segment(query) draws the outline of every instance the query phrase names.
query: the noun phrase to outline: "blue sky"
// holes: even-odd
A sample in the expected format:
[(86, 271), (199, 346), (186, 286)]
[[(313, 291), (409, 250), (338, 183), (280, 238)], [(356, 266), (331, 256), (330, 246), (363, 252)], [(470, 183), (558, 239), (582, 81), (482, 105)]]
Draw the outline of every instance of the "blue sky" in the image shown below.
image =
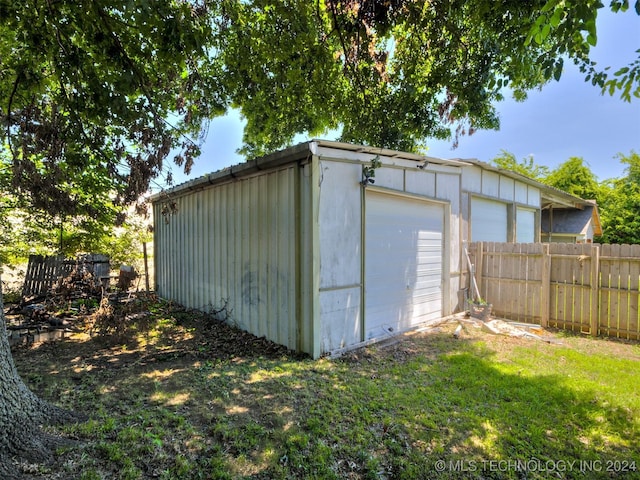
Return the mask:
[[(582, 75), (572, 63), (566, 62), (560, 82), (552, 82), (539, 91), (530, 92), (527, 101), (518, 102), (508, 99), (497, 105), (502, 128), (498, 131), (478, 131), (473, 136), (461, 138), (457, 149), (452, 150), (450, 141), (431, 141), (427, 155), (443, 158), (475, 158), (488, 162), (503, 150), (511, 152), (520, 160), (532, 154), (536, 164), (554, 167), (573, 156), (582, 157), (600, 180), (617, 177), (623, 175), (623, 166), (614, 158), (619, 152), (627, 155), (633, 150), (640, 154), (640, 99), (632, 99), (631, 103), (623, 102), (618, 96), (601, 95), (599, 89), (584, 81)], [(602, 67), (612, 65), (612, 72), (629, 63), (637, 55), (634, 51), (640, 48), (640, 17), (632, 11), (614, 14), (604, 7), (598, 15), (598, 42), (592, 53), (592, 58)], [(189, 178), (173, 166), (174, 183), (177, 184), (243, 161), (236, 151), (241, 145), (243, 123), (238, 112), (234, 111), (211, 122), (202, 154), (197, 160)]]

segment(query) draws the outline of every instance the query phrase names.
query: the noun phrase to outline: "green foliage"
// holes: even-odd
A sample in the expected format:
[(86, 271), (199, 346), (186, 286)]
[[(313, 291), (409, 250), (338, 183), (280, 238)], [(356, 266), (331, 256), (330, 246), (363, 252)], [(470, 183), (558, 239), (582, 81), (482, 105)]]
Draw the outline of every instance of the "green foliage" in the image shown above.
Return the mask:
[[(539, 12), (539, 16), (529, 32), (526, 43), (542, 45), (549, 42), (552, 49), (558, 52), (567, 54), (585, 75), (585, 80), (602, 88), (602, 92), (613, 95), (618, 92), (624, 101), (630, 102), (632, 96), (640, 99), (640, 49), (635, 51), (639, 56), (627, 66), (618, 66), (612, 77), (610, 71), (612, 67), (598, 68), (595, 62), (589, 58), (590, 49), (597, 44), (597, 35), (596, 22), (598, 13), (604, 6), (600, 0), (548, 0)], [(551, 74), (558, 81), (562, 72), (562, 59), (551, 60), (540, 57), (540, 61), (547, 78)], [(611, 12), (620, 14), (629, 10), (629, 0), (611, 0), (610, 5)], [(640, 0), (635, 0), (634, 5), (635, 14), (640, 15)]]
[(375, 173), (376, 169), (381, 167), (382, 163), (378, 155), (371, 160), (370, 165), (366, 166), (363, 166), (363, 177), (362, 184), (365, 186), (370, 183), (374, 183)]
[(172, 0), (125, 2), (60, 0), (53, 4), (39, 0), (13, 1), (1, 0), (0, 6), (0, 115), (2, 119), (0, 169), (9, 179), (9, 186), (22, 205), (61, 215), (86, 215), (93, 218), (107, 216), (113, 222), (111, 205), (133, 202), (147, 189), (150, 179), (162, 172), (164, 160), (171, 155), (188, 170), (199, 149), (192, 137), (198, 138), (205, 120), (225, 110), (219, 98), (214, 64), (209, 59), (211, 32), (209, 12), (204, 4)]
[[(449, 138), (500, 125), (494, 106), (507, 86), (521, 100), (528, 91), (560, 77), (565, 58), (576, 62), (602, 86), (609, 81), (605, 72), (594, 72), (588, 50), (597, 40), (595, 17), (603, 5), (598, 1), (535, 0), (530, 2), (391, 0), (327, 1), (286, 0), (172, 0), (117, 2), (98, 0), (86, 4), (72, 0), (60, 0), (53, 4), (40, 0), (0, 1), (0, 116), (3, 120), (0, 172), (22, 205), (62, 215), (102, 217), (101, 223), (114, 221), (114, 206), (136, 200), (148, 187), (151, 179), (161, 174), (169, 157), (189, 171), (209, 119), (224, 113), (230, 105), (239, 108), (247, 121), (243, 152), (248, 155), (262, 154), (290, 143), (298, 133), (320, 134), (328, 129), (340, 129), (342, 140), (412, 151), (423, 150), (427, 138)], [(635, 64), (616, 71), (614, 90), (635, 91), (638, 81)], [(613, 1), (611, 10), (628, 11), (628, 2)]]
[(514, 154), (502, 149), (501, 154), (490, 161), (496, 166), (502, 169), (518, 173), (532, 179), (543, 182), (549, 173), (549, 168), (545, 166), (535, 164), (533, 156), (529, 156), (518, 162)]
[(600, 197), (600, 189), (597, 178), (586, 164), (582, 158), (578, 157), (572, 157), (550, 172), (543, 181), (547, 184), (577, 197), (584, 199), (593, 199), (598, 200)]
[(297, 133), (308, 132), (312, 135), (331, 129), (341, 129), (341, 140), (412, 151), (422, 150), (427, 138), (445, 138), (474, 133), (476, 129), (498, 128), (499, 122), (493, 104), (503, 98), (503, 89), (508, 86), (517, 98), (524, 99), (528, 90), (560, 78), (564, 60), (568, 58), (584, 67), (585, 76), (595, 69), (589, 61), (589, 48), (596, 41), (595, 19), (602, 4), (595, 0), (584, 2), (537, 1), (527, 2), (450, 1), (368, 0), (352, 2), (329, 0), (325, 2), (291, 1), (225, 1), (216, 20), (221, 62), (225, 65), (225, 88), (233, 105), (239, 108), (247, 121), (243, 152), (249, 155), (262, 154), (292, 140)]
[(152, 242), (152, 235), (149, 229), (149, 219), (131, 210), (121, 225), (115, 226), (112, 222), (91, 218), (85, 215), (67, 218), (51, 215), (38, 211), (12, 208), (6, 210), (4, 216), (0, 216), (0, 226), (5, 234), (0, 237), (0, 263), (12, 266), (26, 263), (30, 254), (49, 255), (60, 254), (68, 258), (73, 258), (82, 253), (103, 253), (109, 255), (111, 263), (117, 266), (123, 264), (135, 266), (138, 271), (142, 270), (143, 242)]
[(627, 165), (624, 176), (610, 181), (607, 191), (600, 201), (603, 230), (602, 241), (606, 243), (631, 244), (640, 244), (640, 154), (634, 151), (627, 155), (618, 154), (619, 161)]

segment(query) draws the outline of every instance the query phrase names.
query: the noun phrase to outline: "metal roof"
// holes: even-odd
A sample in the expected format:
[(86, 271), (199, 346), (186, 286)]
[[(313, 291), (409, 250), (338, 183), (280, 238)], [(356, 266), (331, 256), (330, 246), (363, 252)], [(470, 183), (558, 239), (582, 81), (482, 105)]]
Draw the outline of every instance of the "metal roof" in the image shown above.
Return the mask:
[(476, 159), (442, 159), (419, 154), (399, 151), (388, 149), (320, 139), (315, 139), (260, 157), (243, 162), (199, 177), (150, 196), (149, 201), (154, 202), (169, 195), (182, 194), (201, 189), (207, 186), (226, 182), (280, 166), (301, 161), (306, 161), (321, 148), (333, 149), (401, 159), (427, 164), (427, 163), (457, 167), (474, 165), (486, 170), (492, 171), (536, 187), (541, 190), (542, 209), (555, 208), (567, 208), (584, 209), (590, 202), (539, 182), (521, 174), (494, 166)]
[(279, 151), (225, 168), (199, 177), (154, 194), (149, 197), (150, 202), (155, 202), (168, 195), (183, 194), (195, 190), (199, 190), (208, 186), (225, 182), (257, 173), (257, 172), (300, 161), (305, 161), (315, 154), (319, 147), (401, 159), (423, 163), (428, 163), (461, 167), (467, 165), (464, 161), (443, 159), (417, 154), (387, 149), (319, 139), (314, 139)]

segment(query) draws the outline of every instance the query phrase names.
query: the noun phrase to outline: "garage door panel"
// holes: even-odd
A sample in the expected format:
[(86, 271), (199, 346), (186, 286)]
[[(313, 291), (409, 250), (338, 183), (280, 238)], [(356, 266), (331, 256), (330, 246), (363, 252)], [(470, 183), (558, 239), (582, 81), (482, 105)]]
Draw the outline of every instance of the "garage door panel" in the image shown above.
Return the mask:
[(471, 240), (475, 242), (480, 241), (506, 242), (508, 229), (507, 220), (507, 206), (505, 203), (481, 198), (473, 198), (471, 206)]
[(425, 278), (418, 278), (415, 283), (415, 289), (420, 291), (421, 290), (433, 290), (438, 292), (439, 295), (441, 285), (440, 281), (436, 281), (427, 277)]
[(444, 209), (441, 205), (419, 200), (368, 191), (366, 195), (365, 242), (365, 335), (367, 339), (380, 337), (395, 331), (404, 330), (424, 321), (440, 317), (442, 312), (442, 266)]
[(426, 272), (430, 271), (435, 270), (441, 271), (441, 256), (434, 257), (433, 255), (422, 255), (418, 254), (417, 257), (418, 264), (417, 269), (418, 272)]

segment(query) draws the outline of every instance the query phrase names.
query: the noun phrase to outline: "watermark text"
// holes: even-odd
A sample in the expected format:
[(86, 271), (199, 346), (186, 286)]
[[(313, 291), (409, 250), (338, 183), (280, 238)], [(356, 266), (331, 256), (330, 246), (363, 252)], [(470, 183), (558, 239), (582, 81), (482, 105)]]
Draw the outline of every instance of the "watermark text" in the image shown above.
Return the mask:
[(589, 473), (593, 472), (622, 473), (638, 471), (639, 466), (632, 460), (543, 460), (535, 458), (528, 459), (474, 460), (459, 459), (455, 460), (438, 460), (434, 463), (434, 467), (437, 472), (508, 472), (512, 471), (525, 472), (540, 472), (551, 473), (574, 472)]

